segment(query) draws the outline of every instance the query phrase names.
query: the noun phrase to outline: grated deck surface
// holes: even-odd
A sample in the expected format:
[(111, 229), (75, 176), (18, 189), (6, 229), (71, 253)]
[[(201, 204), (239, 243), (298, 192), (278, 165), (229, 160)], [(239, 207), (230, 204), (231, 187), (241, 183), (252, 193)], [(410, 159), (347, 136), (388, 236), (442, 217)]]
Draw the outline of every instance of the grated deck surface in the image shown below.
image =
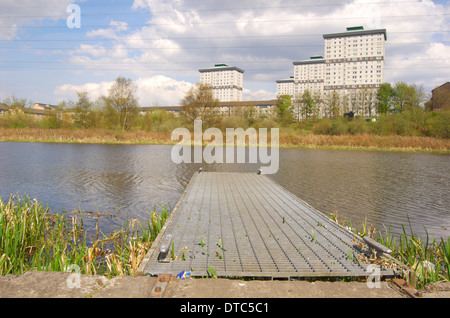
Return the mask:
[[(212, 269), (218, 277), (265, 277), (278, 278), (348, 276), (368, 276), (366, 265), (355, 261), (367, 249), (361, 239), (328, 218), (266, 176), (249, 173), (201, 172), (194, 175), (189, 185), (162, 232), (155, 242), (156, 246), (148, 253), (149, 260), (144, 272), (149, 275), (168, 274), (176, 275), (183, 271), (190, 271), (192, 276), (208, 276)], [(174, 250), (166, 258), (166, 262), (161, 262), (158, 244), (171, 233)], [(393, 273), (382, 271), (382, 275)]]

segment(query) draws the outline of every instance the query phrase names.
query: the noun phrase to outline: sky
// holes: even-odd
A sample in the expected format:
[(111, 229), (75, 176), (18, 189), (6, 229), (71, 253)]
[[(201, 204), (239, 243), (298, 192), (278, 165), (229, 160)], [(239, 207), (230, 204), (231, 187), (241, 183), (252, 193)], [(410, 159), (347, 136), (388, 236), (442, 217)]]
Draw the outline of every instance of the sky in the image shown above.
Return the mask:
[(132, 79), (136, 84), (140, 106), (177, 106), (189, 88), (200, 80), (198, 69), (211, 67), (220, 62), (245, 70), (243, 100), (259, 100), (274, 99), (276, 95), (276, 81), (293, 75), (293, 62), (324, 54), (323, 34), (343, 32), (350, 26), (362, 26), (366, 29), (387, 29), (385, 81), (394, 84), (401, 81), (422, 86), (426, 92), (450, 80), (450, 0), (444, 0), (244, 0), (134, 0), (83, 0), (0, 0), (0, 101), (12, 96), (35, 102), (55, 105), (64, 100), (77, 101), (76, 91), (87, 91), (92, 101), (107, 93), (111, 84), (120, 76)]

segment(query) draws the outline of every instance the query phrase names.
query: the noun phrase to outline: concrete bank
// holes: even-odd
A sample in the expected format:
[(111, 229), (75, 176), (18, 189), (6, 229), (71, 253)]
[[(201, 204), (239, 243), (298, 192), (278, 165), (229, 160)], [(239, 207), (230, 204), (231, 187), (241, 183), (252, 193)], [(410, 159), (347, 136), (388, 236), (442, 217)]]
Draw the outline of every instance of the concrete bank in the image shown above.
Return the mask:
[[(249, 281), (222, 279), (191, 279), (183, 280), (173, 277), (164, 294), (164, 298), (403, 298), (408, 297), (388, 282), (381, 282), (380, 288), (368, 288), (365, 282), (329, 282), (317, 281), (313, 282), (301, 281)], [(149, 298), (156, 281), (156, 277), (144, 276), (135, 277), (121, 276), (109, 279), (103, 276), (91, 275), (83, 275), (75, 276), (69, 273), (53, 272), (28, 272), (22, 275), (8, 275), (0, 277), (0, 298)], [(450, 298), (450, 283), (436, 285), (433, 290), (422, 292), (423, 298)]]

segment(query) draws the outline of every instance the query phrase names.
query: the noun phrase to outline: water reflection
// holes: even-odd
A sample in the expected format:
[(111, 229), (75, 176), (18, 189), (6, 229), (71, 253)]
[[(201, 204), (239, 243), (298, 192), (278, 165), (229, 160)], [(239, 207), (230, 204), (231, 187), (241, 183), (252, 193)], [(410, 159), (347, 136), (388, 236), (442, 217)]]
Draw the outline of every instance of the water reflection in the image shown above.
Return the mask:
[[(128, 217), (146, 220), (151, 210), (160, 204), (174, 207), (192, 176), (201, 167), (206, 171), (256, 172), (261, 164), (174, 164), (170, 158), (172, 146), (127, 145), (87, 145), (20, 143), (0, 143), (0, 194), (4, 200), (12, 193), (27, 194), (49, 204), (53, 211), (80, 209), (86, 211), (97, 211), (113, 215), (105, 225), (105, 232), (123, 224)], [(358, 227), (367, 217), (367, 223), (380, 228), (392, 224), (398, 232), (403, 224), (409, 229), (408, 218), (415, 232), (423, 235), (425, 226), (430, 234), (448, 237), (450, 228), (449, 193), (449, 156), (439, 154), (295, 149), (280, 149), (280, 167), (278, 173), (270, 177), (295, 194), (325, 214), (337, 212), (339, 216), (351, 221)]]
[(284, 150), (280, 153), (281, 169), (274, 179), (324, 213), (336, 212), (342, 217), (351, 221), (358, 227), (367, 218), (367, 224), (373, 224), (380, 228), (392, 224), (396, 232), (400, 232), (402, 223), (409, 229), (408, 218), (414, 230), (425, 235), (424, 226), (431, 233), (444, 236), (449, 236), (450, 212), (448, 208), (449, 168), (448, 155), (359, 151), (315, 150)]

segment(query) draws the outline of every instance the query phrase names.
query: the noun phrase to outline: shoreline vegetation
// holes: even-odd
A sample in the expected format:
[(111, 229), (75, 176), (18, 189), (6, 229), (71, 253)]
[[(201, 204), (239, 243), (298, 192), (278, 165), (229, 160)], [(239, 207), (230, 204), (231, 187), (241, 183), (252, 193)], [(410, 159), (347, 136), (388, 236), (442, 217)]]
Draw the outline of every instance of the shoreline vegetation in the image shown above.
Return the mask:
[(87, 91), (76, 91), (78, 101), (63, 101), (55, 106), (40, 106), (44, 113), (37, 117), (31, 112), (30, 101), (12, 96), (4, 100), (0, 121), (0, 141), (18, 141), (60, 143), (137, 144), (177, 144), (170, 137), (175, 128), (187, 128), (192, 134), (195, 120), (201, 120), (203, 132), (208, 128), (217, 128), (224, 136), (227, 129), (255, 129), (266, 128), (270, 134), (272, 128), (279, 128), (279, 145), (283, 148), (315, 148), (445, 152), (450, 152), (450, 112), (444, 102), (434, 106), (427, 102), (422, 86), (400, 82), (393, 85), (384, 83), (371, 98), (361, 96), (351, 101), (333, 93), (332, 99), (313, 96), (308, 92), (295, 98), (285, 94), (279, 97), (276, 106), (259, 107), (248, 105), (224, 107), (214, 95), (212, 86), (199, 83), (191, 87), (179, 104), (177, 113), (156, 107), (141, 108), (136, 96), (137, 86), (130, 78), (118, 77), (105, 96), (101, 96), (92, 102)]
[[(421, 136), (408, 136), (390, 135), (384, 136), (367, 134), (345, 135), (327, 135), (308, 133), (298, 133), (289, 129), (280, 128), (279, 139), (280, 148), (330, 149), (353, 150), (367, 150), (423, 152), (450, 153), (450, 139)], [(174, 145), (178, 142), (171, 140), (171, 132), (166, 132), (135, 130), (128, 131), (98, 128), (82, 129), (58, 128), (54, 129), (38, 128), (10, 128), (0, 127), (0, 142), (31, 142), (54, 143), (97, 144), (125, 144), (148, 145)]]
[[(20, 197), (11, 195), (7, 203), (0, 200), (0, 275), (14, 274), (19, 275), (29, 271), (59, 271), (104, 275), (109, 278), (120, 275), (135, 275), (137, 268), (161, 230), (169, 215), (170, 207), (161, 207), (161, 212), (151, 211), (149, 221), (142, 223), (135, 219), (130, 220), (121, 228), (108, 235), (103, 234), (98, 228), (89, 231), (85, 228), (83, 212), (77, 211), (60, 214), (53, 214), (41, 203), (26, 196)], [(368, 236), (392, 250), (391, 258), (372, 258), (358, 261), (392, 267), (405, 265), (415, 273), (417, 288), (421, 289), (430, 283), (446, 281), (450, 282), (450, 239), (420, 238), (412, 232), (403, 228), (403, 233), (395, 235), (388, 228), (383, 232), (375, 229), (364, 222), (359, 230), (347, 221), (338, 218), (337, 213), (327, 216), (360, 237)], [(95, 219), (107, 216), (96, 213)], [(405, 279), (409, 273), (404, 271)]]
[[(169, 214), (170, 207), (160, 207), (160, 212), (150, 211), (150, 219), (143, 223), (135, 219), (130, 219), (120, 228), (106, 235), (99, 229), (98, 222), (99, 218), (108, 216), (97, 213), (88, 213), (80, 211), (63, 212), (59, 214), (52, 213), (40, 202), (25, 195), (21, 197), (11, 195), (6, 203), (0, 196), (0, 261), (0, 275), (14, 274), (19, 275), (31, 270), (46, 271), (75, 272), (81, 274), (102, 274), (108, 277), (120, 275), (135, 275), (141, 262), (162, 228)], [(96, 222), (95, 229), (85, 229), (84, 220), (89, 217), (94, 218)]]

